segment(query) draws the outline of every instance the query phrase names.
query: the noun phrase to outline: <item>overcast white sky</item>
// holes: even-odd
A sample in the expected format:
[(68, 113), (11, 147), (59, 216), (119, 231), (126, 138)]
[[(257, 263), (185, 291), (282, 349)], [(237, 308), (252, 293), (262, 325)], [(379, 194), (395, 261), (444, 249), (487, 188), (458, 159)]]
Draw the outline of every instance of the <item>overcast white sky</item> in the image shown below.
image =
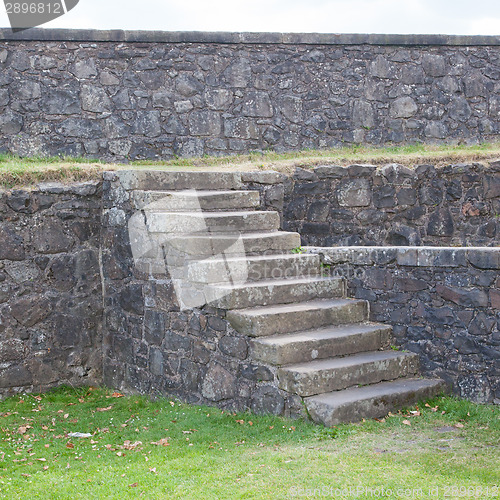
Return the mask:
[[(74, 28), (185, 31), (199, 30), (208, 31), (266, 31), (289, 32), (356, 33), (427, 33), (481, 35), (500, 35), (500, 0), (250, 0), (80, 0), (79, 4), (64, 16), (44, 25), (43, 28)], [(0, 2), (0, 26), (9, 26), (5, 9)]]

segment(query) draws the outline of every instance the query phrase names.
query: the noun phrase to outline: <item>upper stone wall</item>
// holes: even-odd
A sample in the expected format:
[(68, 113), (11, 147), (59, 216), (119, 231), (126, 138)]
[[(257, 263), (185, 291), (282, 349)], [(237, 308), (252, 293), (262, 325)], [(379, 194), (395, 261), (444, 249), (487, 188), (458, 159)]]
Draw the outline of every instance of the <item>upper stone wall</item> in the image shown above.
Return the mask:
[(0, 149), (22, 155), (57, 154), (93, 156), (108, 160), (159, 159), (180, 156), (220, 155), (272, 148), (279, 151), (331, 147), (357, 143), (380, 144), (411, 142), (477, 142), (497, 138), (500, 120), (500, 37), (484, 37), (222, 33), (184, 33), (48, 30), (39, 29), (14, 34), (9, 30), (0, 30)]

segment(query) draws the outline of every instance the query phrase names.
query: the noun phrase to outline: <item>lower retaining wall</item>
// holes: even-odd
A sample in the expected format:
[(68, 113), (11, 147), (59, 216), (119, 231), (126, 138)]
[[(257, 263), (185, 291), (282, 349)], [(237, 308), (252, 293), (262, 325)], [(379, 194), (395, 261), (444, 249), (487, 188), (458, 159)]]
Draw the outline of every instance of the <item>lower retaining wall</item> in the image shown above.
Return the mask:
[(86, 182), (72, 185), (47, 184), (31, 189), (0, 191), (0, 396), (22, 391), (43, 390), (61, 384), (81, 385), (99, 383), (102, 378), (102, 293), (99, 263), (101, 200), (101, 182)]
[(500, 161), (494, 161), (487, 165), (476, 163), (449, 165), (445, 166), (417, 165), (411, 168), (396, 164), (380, 166), (355, 164), (345, 167), (330, 165), (324, 165), (309, 169), (298, 169), (286, 182), (284, 209), (284, 228), (301, 233), (303, 244), (313, 246), (440, 246), (464, 246), (471, 247), (500, 245)]
[[(186, 400), (288, 415), (300, 414), (300, 402), (275, 389), (274, 368), (250, 362), (248, 340), (231, 329), (222, 311), (209, 308), (181, 312), (176, 306), (172, 286), (165, 276), (147, 276), (134, 266), (127, 224), (136, 209), (131, 199), (133, 174), (106, 172), (103, 181), (68, 185), (47, 184), (31, 189), (0, 191), (0, 396), (23, 390), (42, 390), (59, 384), (105, 383), (113, 387), (149, 393), (169, 392)], [(322, 254), (326, 271), (347, 277), (350, 295), (371, 301), (371, 319), (394, 325), (395, 343), (420, 354), (424, 374), (447, 378), (461, 396), (480, 402), (500, 402), (500, 248), (394, 247), (308, 247), (308, 251)], [(259, 190), (262, 209), (283, 210), (293, 186), (287, 177), (273, 172), (238, 173), (237, 188)], [(151, 187), (158, 181), (152, 174)], [(314, 179), (302, 183), (316, 185)]]
[(307, 252), (321, 254), (326, 273), (347, 277), (350, 296), (371, 301), (371, 320), (383, 322), (393, 325), (396, 344), (420, 355), (423, 374), (441, 377), (452, 383), (456, 394), (477, 402), (500, 404), (500, 249), (483, 248), (389, 247), (307, 247)]

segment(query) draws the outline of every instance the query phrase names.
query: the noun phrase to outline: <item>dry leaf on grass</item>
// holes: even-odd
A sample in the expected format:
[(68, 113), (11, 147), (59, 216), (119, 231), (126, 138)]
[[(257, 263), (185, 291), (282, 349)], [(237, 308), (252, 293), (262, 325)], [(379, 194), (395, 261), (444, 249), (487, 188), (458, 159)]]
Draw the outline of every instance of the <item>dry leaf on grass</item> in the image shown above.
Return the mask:
[(169, 446), (168, 439), (169, 438), (163, 438), (156, 442), (151, 442), (152, 445), (163, 446)]
[(101, 412), (108, 411), (112, 409), (112, 405), (110, 405), (110, 406), (102, 408), (96, 408), (96, 410), (94, 411)]
[(137, 441), (133, 443), (131, 441), (127, 440), (126, 440), (122, 446), (121, 447), (121, 448), (129, 450), (133, 450), (143, 445), (141, 441)]
[(403, 420), (402, 424), (403, 423), (405, 425), (411, 426), (411, 422), (408, 420)]

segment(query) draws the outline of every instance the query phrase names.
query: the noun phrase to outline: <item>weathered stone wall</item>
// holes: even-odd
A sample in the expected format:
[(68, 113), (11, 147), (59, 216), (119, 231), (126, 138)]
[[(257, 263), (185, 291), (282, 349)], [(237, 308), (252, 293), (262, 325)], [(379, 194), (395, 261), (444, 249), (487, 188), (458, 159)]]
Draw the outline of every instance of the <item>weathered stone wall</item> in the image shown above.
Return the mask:
[(311, 170), (297, 169), (293, 177), (286, 182), (284, 213), (284, 228), (299, 232), (305, 245), (331, 246), (374, 245), (386, 245), (485, 246), (498, 246), (500, 242), (500, 160), (487, 166), (478, 163), (455, 165), (437, 168), (427, 164), (409, 168), (399, 165), (388, 165), (381, 167), (366, 165), (352, 165), (348, 167), (330, 166), (319, 166)]
[(326, 273), (347, 277), (349, 295), (370, 301), (371, 320), (393, 325), (396, 345), (419, 354), (423, 374), (440, 377), (452, 383), (455, 392), (461, 396), (477, 402), (500, 404), (500, 249), (429, 248), (347, 247), (329, 248), (309, 247), (308, 251), (322, 254)]
[(61, 384), (97, 384), (102, 378), (101, 322), (102, 318), (102, 292), (99, 268), (99, 243), (101, 204), (100, 182), (88, 182), (74, 185), (46, 184), (32, 190), (0, 191), (0, 396), (23, 390), (42, 390)]
[[(193, 403), (217, 405), (224, 408), (270, 413), (278, 415), (298, 415), (303, 410), (299, 398), (277, 389), (276, 367), (252, 362), (249, 357), (249, 338), (235, 331), (225, 318), (225, 311), (208, 306), (180, 311), (172, 280), (163, 266), (156, 267), (148, 257), (134, 259), (128, 229), (130, 218), (138, 212), (131, 197), (131, 190), (138, 187), (128, 173), (110, 172), (105, 174), (103, 189), (102, 267), (105, 291), (105, 308), (103, 354), (104, 358), (103, 379), (106, 385), (124, 390), (152, 394), (167, 393)], [(275, 183), (283, 177), (275, 173), (241, 173), (241, 188), (260, 190), (262, 209), (282, 209), (282, 187)], [(158, 186), (153, 173), (148, 186)]]
[(113, 31), (29, 30), (14, 34), (8, 29), (0, 30), (0, 150), (26, 155), (80, 155), (118, 161), (239, 153), (270, 148), (276, 151), (334, 147), (362, 142), (375, 145), (420, 142), (477, 142), (498, 138), (500, 119), (500, 41), (498, 37), (350, 35), (125, 32)]

